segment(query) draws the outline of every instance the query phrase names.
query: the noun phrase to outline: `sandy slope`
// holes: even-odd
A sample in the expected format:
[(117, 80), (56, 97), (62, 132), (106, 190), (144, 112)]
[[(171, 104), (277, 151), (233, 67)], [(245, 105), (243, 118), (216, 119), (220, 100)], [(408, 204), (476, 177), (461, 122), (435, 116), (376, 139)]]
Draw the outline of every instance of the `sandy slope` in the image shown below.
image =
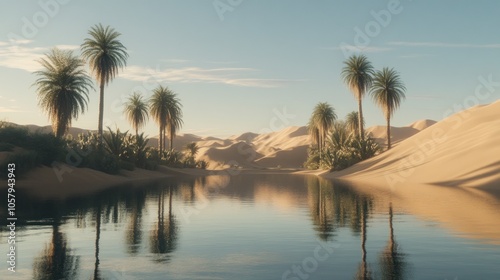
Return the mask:
[(500, 101), (488, 105), (475, 107), (456, 114), (407, 139), (394, 148), (375, 157), (342, 171), (329, 174), (328, 177), (338, 177), (394, 186), (401, 186), (411, 184), (432, 184), (444, 186), (472, 186), (492, 189), (500, 183)]

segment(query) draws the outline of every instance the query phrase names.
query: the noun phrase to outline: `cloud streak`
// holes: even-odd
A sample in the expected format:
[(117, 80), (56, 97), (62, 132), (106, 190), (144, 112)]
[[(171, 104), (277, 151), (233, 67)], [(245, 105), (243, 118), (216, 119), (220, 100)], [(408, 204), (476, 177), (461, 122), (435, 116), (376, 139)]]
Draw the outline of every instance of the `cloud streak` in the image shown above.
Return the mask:
[(134, 65), (127, 67), (119, 77), (134, 81), (164, 83), (164, 82), (187, 83), (214, 83), (238, 86), (246, 87), (271, 88), (283, 87), (291, 83), (300, 82), (301, 80), (274, 79), (252, 78), (247, 78), (248, 74), (258, 70), (251, 68), (233, 68), (229, 67), (223, 68), (212, 68), (192, 67), (172, 68), (160, 69), (159, 66), (155, 69)]
[[(28, 40), (22, 40), (18, 41), (12, 41), (8, 42), (0, 41), (0, 66), (13, 69), (18, 69), (23, 70), (29, 72), (33, 72), (37, 71), (41, 69), (41, 64), (37, 61), (46, 53), (50, 50), (50, 48), (44, 47), (33, 47), (28, 45), (32, 42)], [(56, 45), (55, 47), (65, 50), (75, 50), (80, 47), (76, 45)]]
[(470, 48), (491, 49), (496, 49), (500, 48), (500, 44), (466, 44), (456, 43), (434, 42), (415, 42), (395, 41), (391, 41), (393, 42), (389, 42), (386, 44), (393, 46), (416, 47), (428, 47), (451, 48)]

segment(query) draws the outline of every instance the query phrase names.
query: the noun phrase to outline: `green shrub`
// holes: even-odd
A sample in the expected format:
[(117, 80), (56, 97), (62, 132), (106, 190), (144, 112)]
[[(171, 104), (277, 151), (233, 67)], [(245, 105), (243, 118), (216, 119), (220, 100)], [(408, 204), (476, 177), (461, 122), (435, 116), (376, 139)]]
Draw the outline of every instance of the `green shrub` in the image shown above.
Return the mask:
[(52, 134), (34, 133), (35, 134), (30, 134), (30, 136), (25, 147), (23, 147), (37, 152), (37, 162), (44, 165), (51, 166), (52, 162), (60, 160), (64, 157), (66, 144), (65, 140), (56, 137)]

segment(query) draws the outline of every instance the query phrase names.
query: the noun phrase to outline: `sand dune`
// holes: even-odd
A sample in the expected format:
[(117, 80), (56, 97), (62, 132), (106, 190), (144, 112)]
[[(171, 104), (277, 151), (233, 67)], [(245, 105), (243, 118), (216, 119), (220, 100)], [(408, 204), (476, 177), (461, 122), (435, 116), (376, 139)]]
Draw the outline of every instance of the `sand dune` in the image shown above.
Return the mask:
[[(403, 127), (395, 127), (391, 126), (391, 138), (393, 147), (397, 146), (400, 142), (408, 138), (429, 127), (436, 123), (436, 121), (425, 119), (427, 120), (423, 120), (417, 121), (407, 126)], [(373, 126), (366, 129), (366, 132), (370, 134), (376, 141), (380, 145), (384, 148), (388, 147), (387, 146), (387, 131), (386, 126), (378, 126)]]
[(332, 173), (327, 177), (338, 177), (395, 186), (401, 186), (409, 184), (432, 184), (444, 186), (482, 187), (493, 190), (500, 183), (500, 101), (488, 105), (475, 107), (451, 116), (444, 120), (403, 141), (396, 147), (373, 158), (342, 171)]

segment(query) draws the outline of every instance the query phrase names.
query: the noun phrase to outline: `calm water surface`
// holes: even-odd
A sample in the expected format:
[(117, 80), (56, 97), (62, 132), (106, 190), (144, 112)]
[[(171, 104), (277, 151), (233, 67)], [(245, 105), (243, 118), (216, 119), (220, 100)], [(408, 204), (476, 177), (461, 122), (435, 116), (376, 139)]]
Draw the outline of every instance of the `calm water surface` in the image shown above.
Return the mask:
[[(16, 274), (8, 273), (5, 260), (0, 279), (287, 279), (291, 280), (306, 279), (500, 279), (500, 240), (482, 238), (463, 234), (434, 219), (414, 215), (403, 207), (370, 195), (362, 195), (347, 187), (314, 177), (283, 175), (239, 175), (176, 179), (138, 189), (124, 187), (86, 198), (58, 202), (31, 200), (26, 193), (22, 200), (18, 200), (17, 261)], [(8, 233), (4, 227), (1, 232), (0, 250), (5, 257)], [(481, 221), (478, 227), (495, 234), (488, 221)], [(1, 219), (5, 221), (5, 209), (3, 204)], [(496, 209), (500, 215), (500, 203)]]

